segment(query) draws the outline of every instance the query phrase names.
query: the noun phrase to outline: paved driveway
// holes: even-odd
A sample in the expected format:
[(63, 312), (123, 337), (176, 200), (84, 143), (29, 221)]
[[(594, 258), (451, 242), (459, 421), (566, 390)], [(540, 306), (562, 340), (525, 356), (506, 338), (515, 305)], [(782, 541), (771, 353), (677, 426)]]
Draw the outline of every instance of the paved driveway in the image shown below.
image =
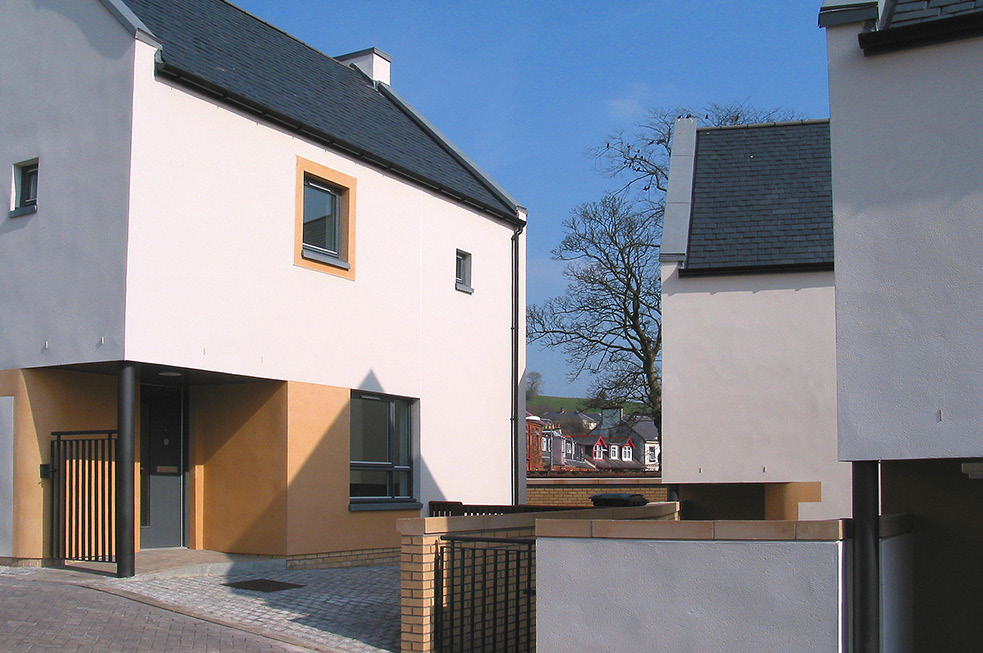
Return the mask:
[[(0, 651), (213, 651), (258, 652), (319, 650), (355, 653), (399, 650), (399, 568), (395, 565), (326, 570), (274, 571), (224, 576), (154, 579), (118, 579), (52, 570), (0, 570)], [(261, 579), (298, 586), (267, 592), (229, 587), (228, 583)]]

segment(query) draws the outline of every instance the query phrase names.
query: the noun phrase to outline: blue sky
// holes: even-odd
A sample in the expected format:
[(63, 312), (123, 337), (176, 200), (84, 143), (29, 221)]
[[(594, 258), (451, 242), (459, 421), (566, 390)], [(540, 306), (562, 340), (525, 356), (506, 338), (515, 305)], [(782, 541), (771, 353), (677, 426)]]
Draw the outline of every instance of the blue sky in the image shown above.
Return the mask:
[[(616, 130), (630, 131), (650, 107), (701, 106), (707, 103), (747, 102), (763, 108), (787, 107), (808, 118), (828, 118), (825, 34), (816, 24), (821, 0), (690, 0), (522, 2), (510, 1), (411, 2), (395, 0), (233, 0), (237, 5), (332, 56), (375, 46), (392, 55), (392, 86), (529, 210), (528, 243), (528, 298), (533, 303), (563, 292), (562, 267), (548, 257), (561, 236), (560, 223), (576, 205), (597, 199), (616, 183), (602, 176), (588, 152)], [(590, 379), (567, 384), (563, 355), (529, 346), (528, 369), (543, 373), (545, 394), (581, 396)]]

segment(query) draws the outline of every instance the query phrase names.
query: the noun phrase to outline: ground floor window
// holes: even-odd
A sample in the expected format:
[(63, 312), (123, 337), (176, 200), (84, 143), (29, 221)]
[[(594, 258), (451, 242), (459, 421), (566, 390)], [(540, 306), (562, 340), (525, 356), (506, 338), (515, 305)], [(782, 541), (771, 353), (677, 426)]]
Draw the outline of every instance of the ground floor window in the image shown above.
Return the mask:
[(400, 397), (353, 391), (351, 399), (350, 452), (350, 495), (352, 503), (367, 503), (413, 501), (412, 430), (412, 408), (415, 400)]

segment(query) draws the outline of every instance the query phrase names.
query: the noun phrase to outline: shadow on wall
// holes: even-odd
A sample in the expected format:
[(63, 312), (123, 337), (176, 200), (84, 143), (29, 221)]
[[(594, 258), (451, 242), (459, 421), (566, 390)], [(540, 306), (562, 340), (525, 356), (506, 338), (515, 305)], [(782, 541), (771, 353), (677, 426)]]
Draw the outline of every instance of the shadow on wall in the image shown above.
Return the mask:
[[(92, 11), (90, 3), (82, 2), (65, 2), (61, 0), (34, 0), (34, 6), (39, 11), (49, 11), (61, 16), (74, 24), (91, 47), (104, 57), (111, 60), (120, 60), (133, 48), (133, 40), (107, 11), (104, 15)], [(42, 44), (45, 39), (38, 37), (37, 41)], [(45, 21), (38, 21), (38, 25)]]
[[(349, 510), (351, 390), (297, 382), (260, 381), (192, 387), (190, 394), (192, 463), (198, 495), (192, 494), (192, 519), (203, 532), (197, 542), (206, 549), (247, 554), (301, 556), (323, 553), (399, 547), (400, 539), (396, 524), (399, 519), (420, 516), (421, 510)], [(420, 454), (420, 414), (414, 418), (413, 458), (414, 462), (414, 495), (422, 504), (425, 516), (429, 500), (448, 500), (433, 469)], [(466, 453), (463, 439), (452, 439), (462, 446), (462, 472), (470, 464), (473, 481), (479, 482), (485, 464)], [(359, 388), (385, 394), (385, 386), (371, 371), (360, 384)]]

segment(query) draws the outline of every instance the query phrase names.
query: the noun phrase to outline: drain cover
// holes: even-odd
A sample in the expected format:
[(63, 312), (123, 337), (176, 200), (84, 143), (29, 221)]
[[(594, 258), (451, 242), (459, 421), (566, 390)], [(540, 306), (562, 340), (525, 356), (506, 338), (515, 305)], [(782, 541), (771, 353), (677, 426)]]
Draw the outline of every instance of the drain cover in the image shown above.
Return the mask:
[(304, 587), (304, 585), (290, 583), (268, 579), (254, 579), (250, 580), (228, 583), (224, 583), (223, 585), (239, 589), (269, 593), (291, 589)]

